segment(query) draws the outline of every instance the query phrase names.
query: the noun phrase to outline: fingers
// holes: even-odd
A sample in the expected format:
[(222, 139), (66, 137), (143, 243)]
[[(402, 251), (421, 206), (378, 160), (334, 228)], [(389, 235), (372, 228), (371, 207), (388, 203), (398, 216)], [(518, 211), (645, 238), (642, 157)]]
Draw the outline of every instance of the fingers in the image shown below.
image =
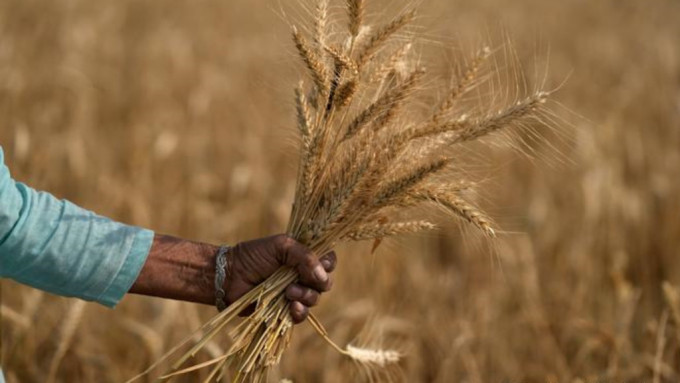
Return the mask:
[(334, 271), (336, 267), (337, 263), (337, 257), (335, 252), (331, 251), (319, 259), (324, 268), (327, 273), (330, 273)]
[(298, 284), (292, 284), (287, 288), (285, 293), (287, 298), (291, 301), (297, 301), (308, 307), (315, 306), (318, 302), (320, 297), (320, 293), (310, 288), (302, 286)]
[[(283, 259), (281, 260), (284, 264), (295, 268), (299, 274), (301, 283), (318, 291), (323, 292), (330, 290), (332, 283), (331, 279), (326, 269), (320, 260), (315, 257), (314, 253), (305, 246), (291, 238), (287, 237), (283, 240), (282, 247)], [(334, 256), (329, 256), (325, 261), (328, 267), (332, 269), (335, 265)]]
[(333, 280), (329, 274), (337, 267), (337, 255), (332, 251), (317, 259), (314, 253), (305, 246), (289, 237), (285, 236), (277, 236), (277, 240), (281, 256), (280, 263), (295, 268), (300, 277), (299, 282), (289, 285), (285, 292), (286, 298), (291, 301), (290, 308), (290, 314), (295, 324), (305, 321), (309, 313), (309, 308), (315, 306), (319, 301), (321, 293), (331, 290)]
[(309, 308), (305, 306), (301, 303), (296, 301), (292, 301), (290, 305), (290, 313), (294, 323), (298, 324), (306, 320), (306, 319), (309, 314)]

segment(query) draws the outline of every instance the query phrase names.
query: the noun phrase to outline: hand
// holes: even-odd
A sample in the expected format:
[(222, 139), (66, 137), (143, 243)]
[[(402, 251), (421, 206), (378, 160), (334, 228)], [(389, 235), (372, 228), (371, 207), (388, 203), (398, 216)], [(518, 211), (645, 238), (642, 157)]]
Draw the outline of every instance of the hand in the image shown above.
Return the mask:
[[(227, 255), (227, 277), (225, 283), (226, 303), (232, 303), (266, 279), (282, 266), (286, 265), (294, 268), (300, 275), (299, 283), (291, 284), (286, 290), (286, 297), (292, 301), (290, 307), (292, 318), (296, 324), (305, 320), (309, 312), (309, 307), (317, 305), (320, 293), (330, 290), (332, 283), (329, 273), (336, 267), (336, 253), (329, 253), (319, 259), (306, 247), (285, 235), (276, 236), (240, 243), (230, 249)], [(209, 244), (191, 241), (167, 235), (156, 234), (150, 251), (144, 265), (129, 293), (187, 301), (211, 305), (215, 305), (215, 256), (219, 247)]]
[(286, 235), (278, 235), (240, 243), (230, 249), (227, 258), (227, 277), (225, 283), (226, 303), (231, 304), (266, 279), (282, 266), (289, 266), (295, 269), (300, 275), (299, 283), (294, 283), (287, 287), (285, 293), (287, 298), (291, 301), (290, 310), (294, 323), (304, 322), (309, 313), (309, 308), (314, 306), (318, 303), (321, 293), (329, 291), (332, 285), (332, 280), (330, 274), (336, 267), (336, 256), (333, 251), (318, 259), (308, 248)]

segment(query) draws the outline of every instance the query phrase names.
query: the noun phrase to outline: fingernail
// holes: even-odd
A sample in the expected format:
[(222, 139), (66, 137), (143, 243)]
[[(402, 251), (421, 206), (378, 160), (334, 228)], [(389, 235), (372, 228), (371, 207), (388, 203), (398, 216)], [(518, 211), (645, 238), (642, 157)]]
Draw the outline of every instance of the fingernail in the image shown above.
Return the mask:
[(325, 282), (328, 280), (328, 276), (321, 263), (314, 268), (313, 273), (316, 279), (321, 282)]

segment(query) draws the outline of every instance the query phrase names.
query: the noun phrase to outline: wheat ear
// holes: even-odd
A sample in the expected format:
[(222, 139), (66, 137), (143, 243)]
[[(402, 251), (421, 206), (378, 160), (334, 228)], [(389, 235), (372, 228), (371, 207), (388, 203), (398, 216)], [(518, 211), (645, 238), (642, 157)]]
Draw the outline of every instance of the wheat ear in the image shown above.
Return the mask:
[(329, 85), (328, 84), (328, 70), (317, 53), (316, 54), (307, 41), (297, 28), (293, 26), (293, 37), (298, 53), (306, 65), (317, 88), (318, 93), (321, 95), (327, 94)]
[(495, 237), (495, 232), (489, 219), (482, 213), (460, 197), (456, 193), (441, 189), (429, 188), (421, 188), (409, 194), (417, 200), (430, 201), (437, 204), (446, 211), (450, 212), (474, 225), (487, 235), (491, 237)]
[(347, 234), (344, 238), (346, 240), (360, 241), (377, 239), (404, 234), (418, 233), (423, 231), (436, 229), (436, 225), (427, 221), (412, 221), (410, 222), (403, 222), (382, 224), (366, 225), (362, 225), (355, 230)]
[(369, 38), (363, 45), (359, 51), (358, 55), (357, 62), (360, 67), (367, 63), (382, 45), (386, 41), (403, 27), (412, 21), (415, 16), (415, 11), (409, 11), (394, 20), (376, 31)]
[(303, 92), (303, 83), (301, 82), (299, 86), (295, 90), (295, 96), (297, 119), (297, 125), (303, 141), (303, 143), (307, 152), (309, 150), (309, 146), (311, 142), (312, 130), (312, 125), (313, 125), (311, 112), (305, 96)]
[(491, 116), (466, 125), (463, 129), (458, 129), (456, 134), (451, 143), (454, 144), (474, 140), (509, 126), (526, 117), (533, 116), (540, 106), (546, 102), (549, 93), (545, 92), (536, 92), (536, 93), (518, 102), (509, 108), (502, 110)]
[(319, 47), (323, 47), (326, 43), (327, 33), (328, 5), (329, 0), (318, 0), (317, 5), (315, 23), (315, 34), (314, 38), (316, 43)]
[(478, 76), (482, 65), (490, 55), (491, 51), (489, 47), (482, 47), (464, 70), (456, 85), (450, 90), (448, 95), (440, 104), (437, 110), (433, 115), (431, 119), (431, 123), (436, 124), (441, 122), (442, 117), (452, 109), (459, 98), (468, 91)]
[(433, 160), (421, 165), (416, 166), (408, 171), (403, 175), (395, 179), (389, 181), (377, 191), (374, 203), (374, 207), (379, 208), (388, 205), (394, 199), (406, 193), (415, 186), (421, 183), (428, 178), (444, 169), (450, 162), (452, 158), (445, 157)]
[(363, 23), (364, 13), (365, 9), (364, 0), (347, 0), (347, 8), (349, 19), (349, 31), (352, 37), (355, 38), (359, 35), (360, 29)]
[[(418, 81), (424, 73), (423, 69), (419, 68), (412, 72), (404, 82), (387, 91), (373, 103), (356, 116), (351, 123), (347, 126), (343, 141), (349, 140), (353, 137), (364, 127), (371, 122), (378, 116), (389, 112), (397, 107), (407, 93), (414, 88)], [(376, 129), (383, 127), (385, 120), (382, 125), (377, 125)]]

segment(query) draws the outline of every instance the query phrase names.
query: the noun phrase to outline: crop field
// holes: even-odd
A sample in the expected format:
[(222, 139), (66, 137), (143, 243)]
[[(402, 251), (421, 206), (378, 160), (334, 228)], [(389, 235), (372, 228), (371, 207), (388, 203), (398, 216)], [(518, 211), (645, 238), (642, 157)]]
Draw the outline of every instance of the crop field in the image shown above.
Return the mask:
[[(401, 382), (527, 382), (680, 382), (680, 2), (673, 0), (569, 0), (563, 1), (421, 0), (412, 30), (418, 37), (419, 62), (429, 70), (423, 91), (448, 87), (459, 63), (487, 43), (496, 55), (518, 61), (510, 71), (497, 63), (499, 79), (506, 73), (525, 79), (530, 90), (544, 84), (550, 94), (550, 126), (523, 156), (505, 139), (491, 140), (492, 146), (468, 148), (454, 158), (479, 186), (474, 202), (494, 220), (497, 238), (488, 240), (460, 221), (442, 214), (436, 222), (441, 230), (383, 240), (374, 250), (371, 241), (338, 246), (334, 287), (313, 311), (337, 344), (399, 350), (403, 360), (380, 379)], [(315, 2), (243, 0), (116, 0), (1, 0), (0, 5), (0, 142), (13, 178), (116, 220), (177, 236), (212, 243), (233, 243), (286, 231), (294, 196), (299, 155), (294, 90), (304, 72), (291, 37), (291, 25), (309, 29)], [(114, 309), (52, 295), (5, 280), (0, 281), (0, 365), (8, 382), (123, 382), (142, 371), (216, 313), (214, 307), (129, 295)], [(298, 326), (272, 382), (367, 382), (361, 367), (343, 358), (319, 338), (308, 322)], [(410, 2), (368, 0), (367, 18), (381, 23), (394, 19)], [(219, 357), (230, 347), (226, 335), (211, 341), (197, 362)], [(203, 381), (208, 371), (198, 371), (174, 381)], [(330, 12), (343, 15), (344, 1), (330, 0)]]

